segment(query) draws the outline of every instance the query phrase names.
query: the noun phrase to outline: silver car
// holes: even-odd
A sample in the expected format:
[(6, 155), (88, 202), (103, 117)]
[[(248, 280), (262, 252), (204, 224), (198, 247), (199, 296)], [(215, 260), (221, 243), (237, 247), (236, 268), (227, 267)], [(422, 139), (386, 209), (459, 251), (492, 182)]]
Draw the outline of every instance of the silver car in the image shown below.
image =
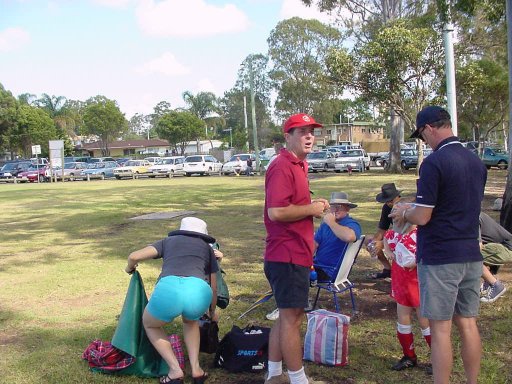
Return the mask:
[(321, 171), (326, 172), (329, 170), (334, 170), (335, 166), (335, 160), (336, 160), (335, 156), (332, 152), (328, 151), (321, 151), (317, 152), (308, 153), (307, 157), (308, 167), (308, 171), (312, 172), (316, 172)]

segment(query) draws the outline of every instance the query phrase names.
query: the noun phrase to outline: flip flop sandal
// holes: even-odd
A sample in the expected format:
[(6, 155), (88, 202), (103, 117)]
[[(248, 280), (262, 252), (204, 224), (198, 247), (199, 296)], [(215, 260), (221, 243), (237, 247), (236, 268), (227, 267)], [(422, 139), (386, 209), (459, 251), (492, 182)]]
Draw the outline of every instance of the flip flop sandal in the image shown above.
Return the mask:
[(179, 378), (172, 379), (167, 375), (168, 376), (163, 376), (159, 379), (159, 383), (162, 384), (183, 384), (183, 377)]
[(205, 382), (208, 378), (208, 373), (206, 372), (204, 372), (202, 376), (198, 377), (193, 377), (193, 384), (204, 384)]

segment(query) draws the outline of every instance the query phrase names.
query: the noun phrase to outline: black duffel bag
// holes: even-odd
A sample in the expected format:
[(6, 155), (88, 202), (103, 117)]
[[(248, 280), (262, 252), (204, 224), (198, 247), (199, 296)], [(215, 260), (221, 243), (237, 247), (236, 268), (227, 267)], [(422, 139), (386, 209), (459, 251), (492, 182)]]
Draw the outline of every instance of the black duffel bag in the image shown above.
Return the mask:
[(216, 367), (224, 368), (230, 372), (236, 373), (239, 372), (261, 372), (266, 371), (268, 358), (268, 347), (270, 328), (254, 326), (248, 326), (242, 329), (234, 325), (231, 330), (222, 339), (216, 352), (214, 363)]

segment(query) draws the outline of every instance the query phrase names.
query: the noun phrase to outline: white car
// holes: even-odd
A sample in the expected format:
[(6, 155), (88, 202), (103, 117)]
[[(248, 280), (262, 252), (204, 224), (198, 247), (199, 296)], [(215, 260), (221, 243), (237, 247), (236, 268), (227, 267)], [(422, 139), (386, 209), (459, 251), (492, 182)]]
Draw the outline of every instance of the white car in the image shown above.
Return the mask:
[(184, 161), (184, 171), (186, 176), (190, 176), (193, 174), (206, 175), (210, 175), (216, 173), (220, 174), (222, 163), (220, 162), (214, 157), (210, 155), (192, 155), (186, 157)]
[(363, 149), (348, 149), (341, 152), (338, 158), (336, 158), (335, 165), (335, 172), (344, 172), (349, 170), (349, 168), (354, 171), (364, 172), (365, 170), (369, 170), (370, 166), (370, 158)]
[(237, 157), (239, 157), (241, 161), (242, 165), (240, 172), (240, 173), (245, 174), (247, 169), (247, 158), (251, 158), (253, 162), (253, 168), (256, 161), (256, 159), (254, 154), (238, 154), (232, 156), (229, 161), (223, 164), (221, 172), (224, 175), (234, 174), (234, 169), (237, 164)]
[(165, 176), (170, 178), (178, 174), (184, 175), (184, 164), (185, 156), (173, 156), (171, 157), (163, 157), (160, 164), (154, 165), (149, 168), (149, 171), (153, 174), (148, 177)]

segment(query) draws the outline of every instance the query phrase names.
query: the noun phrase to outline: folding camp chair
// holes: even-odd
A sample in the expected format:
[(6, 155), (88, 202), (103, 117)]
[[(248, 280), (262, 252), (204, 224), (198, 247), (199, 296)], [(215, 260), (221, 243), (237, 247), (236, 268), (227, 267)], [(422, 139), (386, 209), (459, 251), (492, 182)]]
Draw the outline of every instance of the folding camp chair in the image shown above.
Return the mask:
[[(336, 312), (339, 312), (339, 306), (337, 294), (342, 293), (349, 290), (351, 299), (353, 312), (356, 312), (356, 306), (353, 291), (354, 284), (348, 280), (350, 272), (360, 250), (364, 241), (365, 236), (363, 234), (359, 239), (354, 242), (347, 245), (344, 250), (343, 256), (338, 263), (337, 268), (337, 272), (335, 276), (329, 280), (323, 281), (318, 281), (317, 286), (318, 289), (314, 303), (312, 308), (315, 309), (317, 304), (320, 293), (322, 289), (332, 293), (335, 305)], [(321, 264), (315, 264), (315, 267), (323, 268)]]

